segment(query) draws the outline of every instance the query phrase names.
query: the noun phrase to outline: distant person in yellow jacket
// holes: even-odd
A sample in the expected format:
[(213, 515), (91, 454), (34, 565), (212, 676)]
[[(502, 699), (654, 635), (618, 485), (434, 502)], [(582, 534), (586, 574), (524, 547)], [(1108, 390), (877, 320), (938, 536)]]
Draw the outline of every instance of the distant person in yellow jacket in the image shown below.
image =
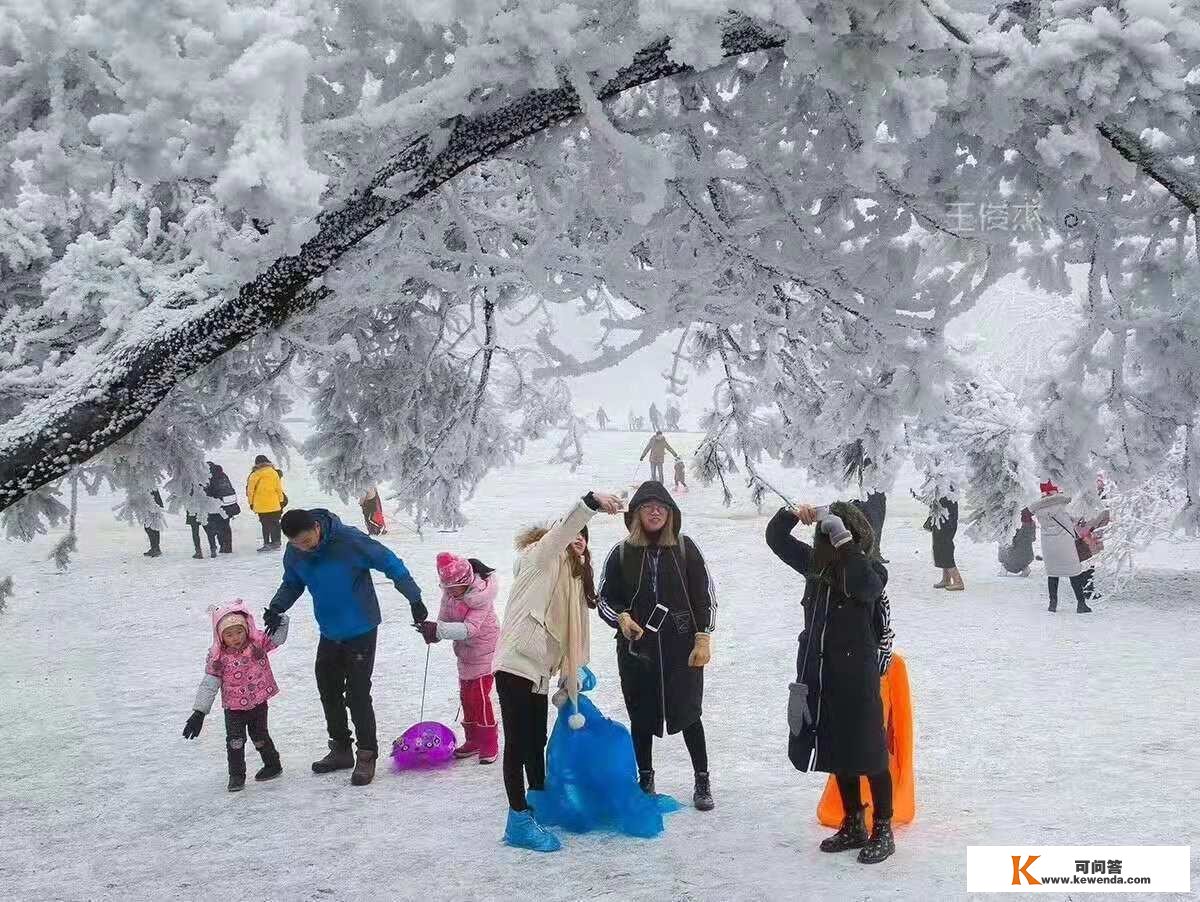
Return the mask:
[(263, 538), (263, 546), (257, 549), (259, 553), (281, 549), (281, 535), (280, 520), (283, 509), (287, 504), (287, 498), (282, 485), (282, 471), (275, 467), (266, 455), (258, 455), (247, 481), (246, 494), (250, 508), (259, 516)]

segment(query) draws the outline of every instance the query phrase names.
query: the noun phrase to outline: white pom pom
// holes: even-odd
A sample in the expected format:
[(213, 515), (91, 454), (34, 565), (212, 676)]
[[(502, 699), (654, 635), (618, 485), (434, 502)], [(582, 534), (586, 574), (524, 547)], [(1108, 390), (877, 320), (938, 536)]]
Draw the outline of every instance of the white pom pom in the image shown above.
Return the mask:
[(581, 713), (577, 712), (568, 717), (568, 724), (571, 729), (576, 730), (582, 729), (586, 722), (585, 718)]

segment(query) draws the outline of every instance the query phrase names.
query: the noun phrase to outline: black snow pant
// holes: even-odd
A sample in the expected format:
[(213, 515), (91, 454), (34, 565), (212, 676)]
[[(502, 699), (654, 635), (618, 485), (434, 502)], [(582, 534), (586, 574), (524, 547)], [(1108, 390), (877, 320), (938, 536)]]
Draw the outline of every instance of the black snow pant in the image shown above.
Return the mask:
[[(217, 554), (218, 546), (218, 539), (219, 531), (210, 523), (205, 523), (204, 530), (208, 542), (210, 553), (213, 557)], [(196, 556), (203, 554), (200, 538), (200, 526), (198, 522), (190, 523), (193, 542)]]
[(279, 767), (279, 755), (268, 731), (268, 704), (264, 702), (254, 708), (246, 710), (224, 709), (229, 775), (246, 776), (245, 745), (247, 734), (263, 760), (264, 765)]
[(160, 546), (161, 534), (159, 530), (145, 527), (145, 532), (148, 538), (150, 545), (150, 551), (157, 552), (161, 550)]
[(546, 778), (545, 751), (547, 735), (548, 696), (534, 691), (534, 684), (528, 679), (499, 670), (494, 676), (499, 699), (504, 736), (503, 765), (503, 777), (510, 808), (514, 811), (524, 811), (528, 808), (526, 800), (526, 779), (530, 790), (543, 790)]
[(281, 533), (280, 522), (283, 511), (278, 511), (271, 513), (260, 513), (259, 515), (262, 532), (264, 546), (279, 546), (281, 543)]
[[(1082, 604), (1092, 595), (1092, 576), (1094, 571), (1088, 570), (1080, 574), (1069, 578), (1073, 590), (1078, 603)], [(1059, 577), (1051, 576), (1047, 578), (1050, 604), (1057, 605), (1058, 597)]]
[[(875, 818), (891, 818), (893, 814), (893, 790), (890, 772), (886, 769), (879, 773), (867, 776), (871, 791)], [(846, 815), (862, 807), (861, 791), (859, 775), (838, 773), (836, 779)]]
[(315, 666), (316, 679), (330, 740), (343, 748), (348, 748), (352, 742), (346, 708), (354, 725), (358, 750), (378, 752), (376, 720), (371, 695), (373, 668), (375, 659), (377, 636), (377, 628), (366, 633), (346, 640), (338, 641), (322, 636), (318, 644)]
[(221, 553), (228, 554), (232, 553), (232, 534), (231, 519), (221, 516), (219, 524), (216, 524), (215, 529), (219, 551)]
[[(683, 738), (691, 759), (694, 771), (699, 774), (708, 772), (708, 760), (705, 734), (702, 721), (698, 720), (682, 731)], [(639, 771), (653, 770), (652, 752), (654, 732), (633, 731), (632, 736)]]
[(664, 461), (658, 461), (650, 460), (650, 479), (661, 483), (665, 482), (664, 477)]

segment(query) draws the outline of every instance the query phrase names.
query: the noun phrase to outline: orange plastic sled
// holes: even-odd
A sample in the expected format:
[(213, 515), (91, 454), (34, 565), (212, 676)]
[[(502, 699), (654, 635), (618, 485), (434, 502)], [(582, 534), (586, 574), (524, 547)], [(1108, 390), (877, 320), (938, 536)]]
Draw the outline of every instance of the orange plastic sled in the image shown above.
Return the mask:
[[(896, 653), (881, 681), (881, 693), (889, 755), (889, 767), (893, 784), (893, 824), (908, 824), (915, 818), (915, 789), (912, 703), (905, 659)], [(844, 816), (841, 797), (834, 776), (830, 775), (817, 809), (818, 820), (826, 826), (839, 827)], [(862, 798), (867, 807), (866, 818), (869, 829), (872, 822), (872, 805), (869, 785), (866, 777), (860, 777)]]

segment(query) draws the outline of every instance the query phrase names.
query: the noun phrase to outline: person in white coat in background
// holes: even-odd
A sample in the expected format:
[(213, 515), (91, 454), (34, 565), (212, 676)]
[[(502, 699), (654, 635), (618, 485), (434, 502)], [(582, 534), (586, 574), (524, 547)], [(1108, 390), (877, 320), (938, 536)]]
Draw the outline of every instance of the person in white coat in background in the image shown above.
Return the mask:
[(1048, 480), (1040, 485), (1041, 497), (1027, 507), (1036, 518), (1040, 529), (1042, 555), (1048, 580), (1049, 602), (1048, 611), (1053, 612), (1057, 610), (1059, 578), (1068, 577), (1077, 600), (1077, 613), (1090, 613), (1092, 609), (1086, 604), (1087, 576), (1081, 563), (1076, 544), (1075, 519), (1067, 510), (1072, 497), (1062, 492), (1052, 481)]

